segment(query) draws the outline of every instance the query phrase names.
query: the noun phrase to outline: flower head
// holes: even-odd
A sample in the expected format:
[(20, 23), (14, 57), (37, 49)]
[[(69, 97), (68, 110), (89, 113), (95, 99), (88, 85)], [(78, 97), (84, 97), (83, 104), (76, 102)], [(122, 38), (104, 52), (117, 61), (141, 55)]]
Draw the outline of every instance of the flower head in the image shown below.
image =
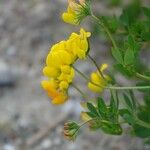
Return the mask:
[(74, 33), (72, 33), (68, 40), (62, 41), (54, 45), (53, 45), (48, 54), (46, 60), (46, 65), (43, 69), (43, 74), (49, 79), (45, 81), (42, 81), (42, 86), (47, 92), (52, 101), (53, 104), (61, 104), (65, 102), (68, 98), (68, 96), (67, 95), (69, 86), (73, 81), (75, 74), (75, 72), (72, 66), (72, 65), (78, 58), (81, 59), (85, 58), (86, 55), (89, 48), (88, 39), (90, 37), (90, 33), (85, 31), (86, 30), (82, 29), (80, 30), (80, 34)]
[(70, 121), (64, 124), (64, 128), (63, 133), (65, 138), (69, 140), (75, 140), (77, 136), (79, 129), (79, 125), (77, 123)]
[(104, 90), (108, 83), (111, 79), (108, 75), (106, 75), (103, 73), (105, 69), (106, 70), (108, 66), (107, 64), (102, 64), (102, 66), (100, 68), (101, 73), (102, 71), (103, 76), (102, 77), (100, 73), (99, 72), (99, 71), (93, 72), (91, 75), (91, 80), (88, 84), (88, 88), (94, 92), (102, 92)]
[(62, 14), (62, 18), (64, 21), (64, 22), (75, 25), (81, 24), (79, 23), (87, 16), (91, 14), (90, 11), (90, 7), (89, 0), (78, 0), (78, 4), (76, 1), (77, 0), (68, 0), (68, 5), (67, 12), (66, 12)]

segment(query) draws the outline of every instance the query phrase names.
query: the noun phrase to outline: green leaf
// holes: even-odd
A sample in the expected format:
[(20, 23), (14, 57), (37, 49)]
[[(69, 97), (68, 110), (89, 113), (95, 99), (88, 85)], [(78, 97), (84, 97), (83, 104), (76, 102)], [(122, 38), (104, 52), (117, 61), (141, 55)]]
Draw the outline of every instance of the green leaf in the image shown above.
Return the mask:
[(129, 24), (129, 16), (126, 10), (123, 10), (123, 11), (120, 17), (120, 22), (125, 26), (129, 26), (130, 22)]
[(139, 137), (144, 138), (150, 137), (150, 129), (148, 129), (144, 127), (138, 125), (134, 125), (134, 129), (135, 135)]
[(124, 120), (126, 120), (130, 125), (134, 125), (135, 124), (135, 120), (133, 116), (128, 114), (124, 114), (123, 116)]
[(139, 17), (140, 11), (140, 7), (141, 3), (140, 0), (134, 0), (132, 4), (128, 5), (124, 10), (123, 8), (123, 11), (120, 17), (120, 22), (127, 28), (136, 22), (137, 18)]
[(118, 95), (116, 91), (114, 92), (113, 90), (114, 93), (111, 92), (111, 96), (110, 105), (110, 112), (116, 116), (117, 117), (118, 108), (119, 106), (119, 102)]
[(132, 90), (129, 90), (129, 92), (131, 99), (134, 111), (135, 109), (136, 111), (136, 102), (134, 94)]
[(142, 9), (145, 15), (150, 18), (150, 8), (146, 7), (143, 7)]
[(92, 118), (96, 118), (97, 116), (97, 115), (91, 112), (86, 112), (88, 116)]
[(148, 32), (142, 32), (141, 36), (144, 41), (150, 41), (150, 32), (146, 31)]
[(122, 115), (122, 117), (126, 114), (132, 115), (131, 114), (128, 110), (129, 109), (122, 108), (124, 109), (119, 109), (119, 113), (121, 117)]
[(102, 127), (101, 128), (103, 131), (104, 132), (107, 134), (117, 135), (121, 135), (122, 133), (122, 129), (120, 125), (121, 124), (109, 122), (102, 122)]
[(118, 6), (121, 2), (121, 0), (111, 0), (111, 5), (116, 6)]
[(127, 65), (133, 64), (135, 60), (135, 58), (133, 50), (129, 49), (127, 49), (125, 53), (124, 60), (124, 64)]
[(131, 99), (127, 96), (129, 95), (123, 94), (124, 98), (125, 101), (130, 111), (133, 111), (134, 109)]
[(119, 23), (116, 17), (114, 16), (112, 17), (108, 16), (110, 17), (106, 16), (104, 16), (100, 19), (102, 19), (104, 24), (109, 30), (109, 31), (113, 33), (118, 29)]
[[(145, 26), (143, 22), (136, 22), (136, 23), (132, 25), (129, 29), (129, 33), (131, 34), (130, 37), (132, 34), (132, 38), (134, 35), (134, 38), (138, 39), (141, 38), (141, 34), (144, 30), (145, 32)], [(129, 41), (130, 41), (129, 37), (128, 40)], [(132, 43), (130, 45), (134, 43), (132, 41)]]
[(133, 114), (131, 114), (131, 112), (127, 109), (123, 108), (125, 109), (120, 109), (119, 112), (120, 116), (131, 125), (135, 124), (135, 120), (133, 116)]
[(97, 100), (98, 111), (101, 116), (103, 116), (106, 112), (107, 114), (107, 107), (104, 101), (101, 97), (98, 97)]
[(114, 66), (116, 70), (117, 70), (123, 74), (124, 75), (128, 77), (132, 77), (135, 73), (135, 70), (133, 66), (126, 66), (126, 67), (120, 64), (118, 64)]
[(98, 117), (99, 115), (96, 109), (93, 105), (94, 104), (92, 104), (88, 102), (87, 103), (87, 107), (91, 113)]
[[(129, 35), (127, 40), (125, 41), (124, 46), (124, 50), (126, 50), (125, 55), (129, 56), (131, 53), (132, 56), (129, 57), (133, 57), (133, 62), (134, 62), (136, 57), (134, 56), (138, 56), (137, 55), (140, 49), (140, 44), (136, 41), (134, 36), (133, 35)], [(141, 36), (136, 33), (133, 34), (137, 34), (139, 36)], [(132, 58), (129, 60), (132, 61)], [(129, 31), (132, 32), (134, 31)], [(131, 52), (128, 51), (130, 50)], [(129, 55), (128, 54), (129, 52)]]
[(144, 97), (144, 101), (147, 106), (150, 107), (150, 94), (146, 94)]
[(149, 105), (145, 105), (147, 104), (146, 102), (144, 105), (140, 105), (137, 110), (137, 114), (139, 119), (150, 124), (150, 114), (149, 116), (150, 112)]
[(117, 48), (112, 48), (111, 51), (114, 58), (119, 64), (123, 64), (123, 59), (121, 51)]

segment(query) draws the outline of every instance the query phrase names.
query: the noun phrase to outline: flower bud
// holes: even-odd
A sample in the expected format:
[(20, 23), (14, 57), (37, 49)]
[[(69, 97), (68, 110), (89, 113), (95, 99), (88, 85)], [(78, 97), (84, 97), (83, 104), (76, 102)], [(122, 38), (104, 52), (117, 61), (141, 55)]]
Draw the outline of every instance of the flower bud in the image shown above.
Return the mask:
[(70, 121), (66, 123), (65, 122), (63, 132), (64, 136), (66, 139), (74, 141), (76, 139), (79, 129), (79, 125), (77, 123)]
[(90, 15), (91, 15), (90, 4), (90, 0), (79, 0), (79, 2), (76, 2), (76, 0), (68, 0), (68, 7), (67, 12), (66, 12), (62, 14), (62, 20), (63, 18), (64, 22), (69, 23), (75, 25), (81, 24), (79, 23), (86, 17)]

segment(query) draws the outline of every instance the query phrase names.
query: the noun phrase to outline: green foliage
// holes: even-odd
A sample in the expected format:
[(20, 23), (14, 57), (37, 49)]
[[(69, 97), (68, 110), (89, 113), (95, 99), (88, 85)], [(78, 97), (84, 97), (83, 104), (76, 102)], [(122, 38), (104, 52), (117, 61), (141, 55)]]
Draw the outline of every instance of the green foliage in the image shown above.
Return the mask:
[(131, 96), (129, 96), (126, 94), (125, 93), (123, 94), (125, 102), (127, 106), (129, 111), (133, 113), (136, 109), (136, 104), (134, 96), (132, 91), (130, 91), (129, 95)]
[(117, 100), (115, 100), (113, 95), (112, 93), (110, 103), (111, 104), (107, 105), (106, 104), (102, 98), (100, 97), (97, 98), (97, 103), (95, 107), (92, 103), (87, 102), (87, 104), (88, 112), (86, 112), (88, 116), (92, 118), (91, 119), (89, 122), (89, 126), (91, 130), (95, 130), (100, 129), (104, 132), (108, 134), (118, 135), (122, 134), (122, 129), (119, 123), (118, 122), (118, 103), (117, 105), (115, 101), (119, 101)]
[(149, 19), (150, 17), (150, 8), (146, 7), (143, 7), (143, 11), (146, 17), (147, 16)]
[(109, 30), (111, 33), (115, 33), (119, 26), (119, 22), (117, 18), (114, 16), (112, 17), (108, 16), (105, 16), (101, 17), (101, 18), (104, 24)]
[[(113, 15), (111, 16), (98, 15), (97, 17), (91, 12), (91, 17), (95, 20), (95, 24), (93, 24), (93, 33), (95, 37), (98, 36), (103, 40), (108, 38), (109, 44), (111, 41), (111, 54), (114, 60), (113, 69), (109, 72), (113, 78), (113, 82), (107, 82), (108, 86), (104, 87), (105, 88), (111, 90), (109, 91), (110, 95), (108, 104), (102, 97), (98, 97), (93, 101), (87, 101), (84, 114), (86, 119), (82, 125), (88, 123), (90, 130), (102, 130), (104, 133), (114, 135), (121, 135), (123, 131), (122, 124), (127, 124), (130, 128), (130, 130), (127, 130), (129, 134), (146, 139), (148, 144), (150, 141), (150, 70), (147, 64), (143, 64), (141, 60), (141, 53), (145, 50), (149, 48), (150, 42), (150, 7), (143, 7), (140, 0), (134, 0), (127, 6), (122, 9), (122, 14), (118, 17)], [(119, 73), (118, 72), (122, 75), (133, 81), (136, 85), (131, 87), (120, 87), (118, 82), (115, 78), (115, 73)], [(110, 3), (114, 6), (118, 6), (121, 4), (121, 0), (111, 0)], [(140, 93), (137, 97), (133, 90), (136, 90)]]
[(131, 25), (136, 22), (138, 17), (139, 17), (140, 11), (141, 11), (140, 6), (141, 5), (140, 0), (134, 0), (134, 2), (125, 8), (124, 8), (120, 17), (120, 21), (121, 23), (126, 29)]
[(123, 58), (121, 51), (117, 48), (112, 48), (111, 50), (112, 54), (115, 59), (119, 64), (123, 64), (124, 63)]
[(120, 5), (122, 0), (111, 0), (111, 4), (112, 6), (116, 6)]

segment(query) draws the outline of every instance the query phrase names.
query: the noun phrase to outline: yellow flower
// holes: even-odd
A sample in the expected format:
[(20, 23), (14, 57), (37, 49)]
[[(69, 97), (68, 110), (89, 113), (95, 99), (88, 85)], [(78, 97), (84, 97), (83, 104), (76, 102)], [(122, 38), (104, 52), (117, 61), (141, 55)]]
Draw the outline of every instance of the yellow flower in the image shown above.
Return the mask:
[(91, 75), (91, 82), (88, 83), (88, 88), (94, 92), (102, 92), (104, 90), (108, 83), (111, 79), (108, 75), (106, 75), (103, 73), (105, 69), (106, 70), (108, 66), (107, 64), (102, 64), (102, 66), (100, 68), (101, 73), (102, 71), (103, 77), (100, 75), (99, 71), (93, 72)]
[(45, 80), (41, 82), (42, 87), (47, 91), (48, 95), (52, 100), (52, 103), (55, 104), (61, 104), (65, 102), (68, 98), (67, 94), (66, 93), (61, 91), (57, 91), (56, 88), (58, 86), (54, 85), (56, 83), (53, 83), (50, 81)]
[(90, 32), (86, 32), (85, 30), (81, 28), (80, 30), (80, 34), (72, 33), (68, 41), (70, 41), (67, 43), (71, 45), (69, 45), (72, 50), (73, 54), (77, 56), (78, 58), (83, 59), (84, 59), (88, 51), (89, 47), (88, 39), (91, 35), (91, 34)]
[(89, 45), (88, 44), (88, 38), (90, 35), (90, 33), (85, 31), (86, 30), (82, 29), (80, 30), (80, 34), (72, 33), (68, 40), (64, 41), (64, 40), (56, 44), (51, 47), (48, 54), (46, 58), (46, 65), (43, 69), (43, 74), (49, 79), (46, 81), (42, 81), (42, 86), (47, 92), (52, 101), (53, 104), (60, 104), (66, 101), (66, 100), (68, 96), (67, 95), (69, 86), (73, 81), (75, 73), (74, 69), (71, 67), (74, 62), (79, 58), (85, 58), (86, 55), (88, 50)]
[(77, 0), (68, 0), (68, 5), (67, 12), (63, 13), (62, 16), (62, 20), (63, 18), (64, 22), (75, 25), (81, 24), (79, 23), (83, 20), (82, 19), (91, 14), (90, 12), (90, 8), (89, 5), (86, 5), (85, 0), (78, 0), (78, 4), (76, 1)]

